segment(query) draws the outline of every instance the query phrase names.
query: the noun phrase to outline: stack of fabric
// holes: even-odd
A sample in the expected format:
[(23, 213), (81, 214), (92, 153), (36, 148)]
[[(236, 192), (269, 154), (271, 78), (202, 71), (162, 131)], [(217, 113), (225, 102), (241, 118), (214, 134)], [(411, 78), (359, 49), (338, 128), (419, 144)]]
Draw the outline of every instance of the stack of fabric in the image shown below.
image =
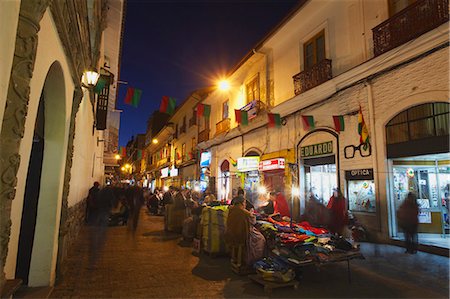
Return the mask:
[(202, 237), (203, 250), (211, 254), (221, 254), (227, 252), (224, 235), (226, 227), (228, 212), (228, 206), (224, 205), (219, 206), (209, 207), (203, 208), (201, 217)]

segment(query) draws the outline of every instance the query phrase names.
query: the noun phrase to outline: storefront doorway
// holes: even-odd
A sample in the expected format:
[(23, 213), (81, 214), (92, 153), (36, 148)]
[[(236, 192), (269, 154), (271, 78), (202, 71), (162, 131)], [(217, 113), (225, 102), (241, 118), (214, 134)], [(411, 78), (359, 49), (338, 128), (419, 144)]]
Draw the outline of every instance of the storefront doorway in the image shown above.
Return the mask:
[(311, 196), (315, 196), (322, 204), (327, 205), (329, 200), (333, 193), (333, 189), (340, 187), (339, 164), (339, 148), (337, 135), (334, 131), (327, 129), (319, 129), (305, 135), (300, 142), (297, 149), (299, 159), (300, 185), (300, 213), (303, 213), (306, 202)]
[(387, 152), (389, 161), (390, 189), (390, 229), (392, 238), (403, 238), (403, 234), (397, 223), (396, 212), (408, 193), (412, 192), (417, 196), (419, 207), (419, 243), (450, 248), (449, 229), (450, 231), (449, 218), (450, 158), (448, 139), (449, 129), (449, 103), (427, 103), (410, 108), (396, 115), (386, 126)]

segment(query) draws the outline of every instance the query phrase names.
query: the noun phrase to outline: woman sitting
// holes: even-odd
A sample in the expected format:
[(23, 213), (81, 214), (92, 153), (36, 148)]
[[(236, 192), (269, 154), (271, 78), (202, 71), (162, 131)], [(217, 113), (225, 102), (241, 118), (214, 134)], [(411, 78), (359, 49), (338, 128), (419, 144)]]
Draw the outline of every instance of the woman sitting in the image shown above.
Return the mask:
[(245, 199), (241, 197), (234, 199), (233, 207), (230, 207), (227, 220), (227, 226), (225, 234), (225, 240), (227, 244), (233, 247), (242, 248), (242, 252), (240, 264), (245, 267), (250, 268), (252, 267), (253, 263), (263, 257), (265, 246), (265, 238), (254, 226), (256, 219), (252, 212), (245, 209)]

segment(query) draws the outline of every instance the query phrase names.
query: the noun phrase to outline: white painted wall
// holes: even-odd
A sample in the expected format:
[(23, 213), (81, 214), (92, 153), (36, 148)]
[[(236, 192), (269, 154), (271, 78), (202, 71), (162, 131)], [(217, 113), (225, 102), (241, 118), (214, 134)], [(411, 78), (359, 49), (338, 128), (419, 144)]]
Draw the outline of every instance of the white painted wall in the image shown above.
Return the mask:
[[(50, 104), (57, 107), (46, 107), (52, 111), (59, 111), (57, 116), (46, 130), (46, 135), (50, 137), (46, 142), (40, 197), (38, 209), (38, 221), (36, 225), (35, 241), (33, 249), (29, 286), (50, 285), (54, 284), (60, 218), (61, 204), (68, 139), (74, 87), (67, 60), (53, 20), (48, 9), (40, 24), (39, 39), (35, 67), (30, 86), (30, 99), (23, 138), (20, 149), (21, 161), (18, 173), (17, 193), (12, 205), (11, 219), (12, 223), (8, 255), (5, 270), (7, 278), (14, 278), (15, 271), (25, 186), (37, 111), (41, 94), (50, 67), (56, 60), (61, 65), (62, 73), (60, 80), (64, 81), (64, 98)], [(92, 183), (86, 174), (78, 169), (85, 168), (92, 169), (93, 159), (83, 160), (79, 158), (86, 152), (93, 153), (96, 149), (96, 135), (92, 136), (92, 126), (93, 120), (91, 103), (83, 99), (77, 119), (77, 134), (74, 157), (69, 205), (70, 206), (83, 199), (83, 197), (77, 197), (81, 190), (86, 192)], [(103, 172), (102, 163), (97, 161), (95, 172), (96, 178)], [(79, 148), (78, 144), (87, 144), (87, 147)], [(46, 116), (48, 121), (52, 122), (52, 117)], [(103, 152), (101, 144), (97, 151)], [(50, 94), (54, 89), (49, 89)]]
[(0, 1), (0, 78), (0, 124), (2, 124), (5, 107), (11, 70), (15, 47), (16, 33), (21, 0), (11, 0), (9, 1)]

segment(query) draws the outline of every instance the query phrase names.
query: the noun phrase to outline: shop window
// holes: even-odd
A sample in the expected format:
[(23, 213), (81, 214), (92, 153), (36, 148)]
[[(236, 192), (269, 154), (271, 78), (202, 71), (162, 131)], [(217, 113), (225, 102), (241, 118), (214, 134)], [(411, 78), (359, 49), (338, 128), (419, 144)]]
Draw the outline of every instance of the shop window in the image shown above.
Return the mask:
[(254, 79), (247, 84), (246, 83), (247, 102), (248, 103), (255, 100), (260, 100), (259, 85), (259, 73)]
[(449, 135), (449, 123), (450, 111), (448, 103), (429, 103), (416, 106), (402, 112), (393, 118), (386, 126), (386, 138), (387, 144), (395, 144), (415, 140), (437, 136), (444, 136)]
[(304, 69), (307, 70), (325, 59), (325, 37), (324, 30), (323, 30), (317, 34), (305, 43), (304, 44), (304, 65), (305, 65)]

